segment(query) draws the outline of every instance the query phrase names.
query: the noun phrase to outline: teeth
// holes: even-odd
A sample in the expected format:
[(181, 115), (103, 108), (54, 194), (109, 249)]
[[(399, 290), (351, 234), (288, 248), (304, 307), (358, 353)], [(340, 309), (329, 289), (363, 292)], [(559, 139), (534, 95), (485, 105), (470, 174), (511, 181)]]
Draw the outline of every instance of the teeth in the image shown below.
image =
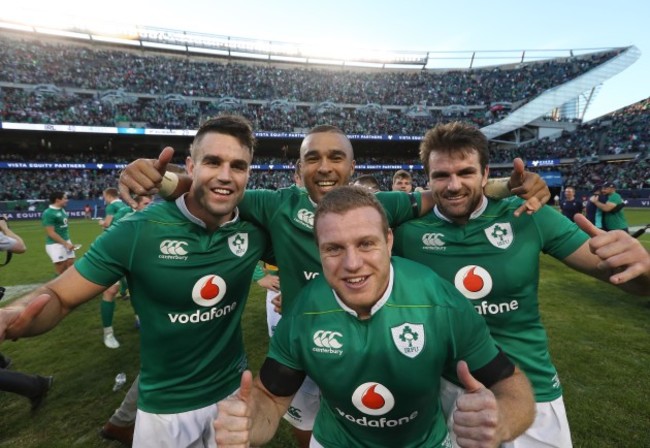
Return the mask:
[(336, 182), (332, 181), (326, 181), (322, 182), (318, 182), (317, 185), (322, 187), (333, 186), (334, 186)]
[(211, 190), (213, 191), (220, 194), (226, 195), (230, 195), (232, 192), (228, 190), (215, 188), (215, 189)]
[(359, 283), (365, 280), (366, 278), (367, 277), (363, 277), (359, 278), (349, 279), (347, 281), (350, 283)]

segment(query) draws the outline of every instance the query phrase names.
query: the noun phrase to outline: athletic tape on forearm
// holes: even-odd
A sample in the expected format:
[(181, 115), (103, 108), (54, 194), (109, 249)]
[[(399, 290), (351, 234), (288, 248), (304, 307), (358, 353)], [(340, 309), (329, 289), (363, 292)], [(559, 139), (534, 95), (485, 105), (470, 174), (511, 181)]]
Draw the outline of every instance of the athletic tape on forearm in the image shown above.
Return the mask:
[(171, 196), (178, 186), (179, 180), (178, 176), (174, 173), (170, 172), (165, 172), (161, 184), (159, 191), (159, 195), (165, 198)]

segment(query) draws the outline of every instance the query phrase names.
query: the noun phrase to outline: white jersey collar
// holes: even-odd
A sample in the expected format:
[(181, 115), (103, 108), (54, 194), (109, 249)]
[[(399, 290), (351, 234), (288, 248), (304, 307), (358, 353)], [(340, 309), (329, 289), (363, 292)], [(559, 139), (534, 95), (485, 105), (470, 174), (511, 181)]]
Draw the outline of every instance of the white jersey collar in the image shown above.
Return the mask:
[[(488, 201), (485, 195), (483, 195), (481, 205), (470, 215), (469, 220), (475, 219), (482, 215), (482, 213), (487, 209)], [(442, 214), (437, 205), (436, 204), (433, 211), (437, 217), (448, 222), (453, 223), (453, 221)]]
[[(379, 300), (372, 306), (370, 313), (372, 317), (381, 307), (386, 303), (392, 292), (394, 279), (394, 272), (392, 262), (390, 268), (389, 278), (389, 282), (385, 292)], [(332, 291), (336, 300), (343, 310), (344, 310), (353, 316), (358, 318), (358, 314), (352, 309), (343, 302), (337, 294), (333, 289)]]
[[(188, 193), (185, 193), (174, 201), (179, 210), (188, 220), (202, 227), (207, 229), (205, 222), (199, 218), (193, 215), (188, 209), (185, 201), (185, 197)], [(219, 226), (218, 228), (233, 224), (239, 220), (239, 212), (238, 207), (235, 207), (234, 212), (234, 216), (231, 220), (226, 222)]]

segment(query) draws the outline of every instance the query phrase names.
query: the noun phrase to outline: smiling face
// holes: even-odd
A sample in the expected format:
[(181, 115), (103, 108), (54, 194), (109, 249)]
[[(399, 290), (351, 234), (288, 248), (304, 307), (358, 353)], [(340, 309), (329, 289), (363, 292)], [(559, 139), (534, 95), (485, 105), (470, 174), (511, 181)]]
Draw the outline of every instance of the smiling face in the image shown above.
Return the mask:
[(402, 178), (397, 178), (393, 181), (392, 190), (395, 191), (401, 191), (409, 193), (412, 191), (412, 183), (411, 179), (404, 177)]
[(390, 257), (393, 241), (392, 231), (382, 226), (382, 218), (378, 210), (370, 206), (363, 206), (339, 213), (328, 212), (318, 217), (316, 232), (324, 276), (332, 288), (343, 302), (357, 313), (360, 319), (369, 318), (371, 308), (382, 297), (388, 286), (390, 271)]
[(575, 196), (575, 190), (571, 187), (567, 187), (565, 190), (565, 195), (566, 199), (570, 201), (574, 200)]
[(336, 132), (320, 132), (311, 134), (304, 139), (300, 149), (300, 171), (303, 183), (313, 201), (318, 203), (327, 192), (337, 187), (348, 184), (354, 170), (353, 150), (349, 140), (343, 135)]
[(236, 206), (242, 199), (249, 175), (249, 170), (252, 159), (251, 150), (233, 136), (214, 132), (207, 132), (194, 146), (191, 157), (186, 158), (186, 168), (193, 180), (192, 187), (186, 198), (187, 207), (192, 214), (205, 222), (209, 229), (214, 229), (233, 218), (233, 212)]
[(488, 179), (488, 166), (482, 172), (478, 152), (472, 149), (468, 149), (464, 151), (456, 151), (452, 153), (445, 151), (432, 151), (429, 155), (428, 165), (429, 169), (429, 186), (437, 206), (441, 213), (454, 222), (461, 225), (466, 223), (472, 213), (480, 206), (483, 196), (483, 191)]

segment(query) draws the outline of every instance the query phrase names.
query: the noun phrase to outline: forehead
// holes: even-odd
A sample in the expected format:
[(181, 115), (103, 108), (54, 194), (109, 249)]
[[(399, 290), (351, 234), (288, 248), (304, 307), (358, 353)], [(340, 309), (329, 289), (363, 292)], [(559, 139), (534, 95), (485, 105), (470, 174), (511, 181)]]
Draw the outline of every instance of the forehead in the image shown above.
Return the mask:
[(250, 149), (239, 142), (239, 140), (233, 136), (214, 132), (210, 132), (203, 135), (194, 149), (194, 158), (204, 158), (208, 156), (214, 156), (228, 158), (239, 158), (250, 161), (252, 157)]
[(354, 157), (352, 147), (349, 141), (345, 136), (335, 132), (323, 132), (308, 135), (303, 141), (300, 150), (301, 157), (303, 157), (307, 154), (310, 153), (326, 154), (330, 152), (343, 152), (350, 158)]
[(368, 206), (364, 206), (340, 213), (330, 212), (320, 215), (317, 224), (319, 244), (328, 243), (352, 241), (370, 236), (379, 236), (383, 235), (382, 221), (379, 211), (372, 207)]
[(468, 149), (455, 151), (453, 153), (448, 151), (432, 151), (429, 156), (429, 165), (430, 171), (438, 171), (442, 170), (446, 171), (452, 169), (462, 169), (471, 166), (475, 166), (480, 168), (479, 154), (475, 149), (471, 148), (466, 148)]

